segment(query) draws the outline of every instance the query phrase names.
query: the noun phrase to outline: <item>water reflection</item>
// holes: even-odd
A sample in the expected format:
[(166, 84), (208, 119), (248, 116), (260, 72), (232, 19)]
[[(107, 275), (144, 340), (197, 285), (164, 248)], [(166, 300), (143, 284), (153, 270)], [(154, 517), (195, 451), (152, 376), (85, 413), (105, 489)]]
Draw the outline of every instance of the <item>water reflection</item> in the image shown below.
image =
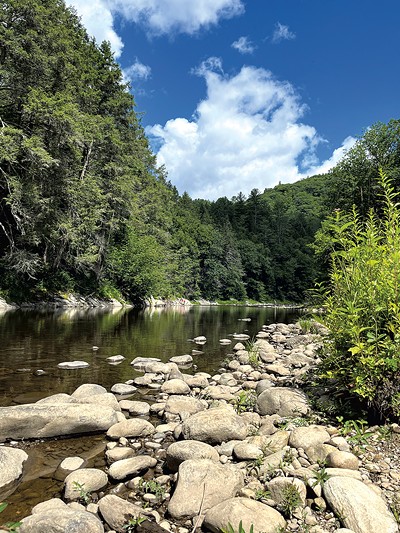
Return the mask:
[[(164, 361), (173, 356), (189, 353), (197, 346), (189, 340), (204, 334), (208, 341), (200, 349), (204, 352), (194, 357), (198, 370), (211, 372), (216, 371), (231, 347), (220, 345), (219, 339), (229, 338), (235, 333), (246, 333), (253, 337), (265, 323), (291, 321), (297, 314), (284, 309), (227, 306), (193, 307), (182, 306), (170, 308), (156, 308), (143, 310), (116, 308), (111, 310), (99, 309), (29, 310), (10, 310), (0, 315), (0, 405), (8, 405), (23, 398), (38, 398), (61, 392), (70, 393), (83, 382), (98, 383), (108, 388), (117, 382), (123, 382), (136, 376), (130, 364), (133, 358), (138, 356), (157, 357)], [(89, 368), (69, 370), (56, 368), (58, 363), (79, 360), (89, 363)], [(126, 359), (118, 365), (110, 365), (106, 358), (122, 354)], [(100, 347), (94, 352), (92, 346)], [(252, 321), (242, 321), (248, 317)]]

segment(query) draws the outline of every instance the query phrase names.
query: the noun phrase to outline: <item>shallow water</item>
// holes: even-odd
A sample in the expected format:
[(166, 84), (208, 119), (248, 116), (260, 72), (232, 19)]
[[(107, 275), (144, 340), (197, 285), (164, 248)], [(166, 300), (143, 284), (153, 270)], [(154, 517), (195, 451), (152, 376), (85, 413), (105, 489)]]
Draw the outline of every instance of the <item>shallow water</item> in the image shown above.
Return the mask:
[[(199, 371), (212, 372), (219, 368), (221, 362), (230, 351), (231, 346), (220, 346), (218, 341), (235, 333), (247, 332), (252, 337), (259, 331), (262, 325), (274, 322), (289, 322), (299, 315), (295, 312), (282, 309), (224, 306), (195, 307), (159, 309), (120, 309), (106, 310), (102, 309), (46, 311), (9, 311), (0, 316), (0, 407), (17, 403), (29, 403), (58, 392), (72, 393), (81, 383), (98, 383), (109, 389), (114, 383), (127, 381), (138, 375), (129, 364), (136, 356), (157, 357), (166, 362), (170, 357), (190, 353), (194, 349), (200, 349), (204, 354), (194, 356), (194, 362)], [(70, 370), (56, 368), (59, 362), (81, 360), (90, 363), (88, 368)], [(107, 357), (121, 354), (127, 358), (119, 365), (112, 365), (105, 361)], [(208, 338), (206, 344), (200, 347), (188, 340), (203, 334)], [(238, 320), (251, 317), (250, 323)], [(44, 375), (36, 375), (36, 371), (44, 371)], [(99, 350), (93, 351), (92, 346), (97, 346)]]
[[(193, 349), (201, 350), (203, 354), (193, 356), (197, 370), (213, 373), (218, 369), (236, 341), (229, 346), (221, 346), (218, 339), (231, 338), (232, 333), (246, 333), (252, 337), (260, 330), (263, 324), (294, 321), (299, 315), (298, 311), (272, 308), (222, 306), (192, 307), (145, 310), (129, 309), (107, 309), (44, 311), (8, 311), (0, 316), (0, 406), (32, 402), (58, 392), (72, 393), (81, 383), (98, 383), (110, 389), (113, 384), (126, 381), (142, 374), (134, 371), (130, 364), (134, 356), (158, 357), (165, 362), (173, 356), (191, 353)], [(89, 466), (104, 467), (104, 449), (107, 443), (103, 435), (97, 435), (28, 443), (25, 448), (29, 456), (23, 481), (16, 492), (7, 499), (9, 506), (0, 517), (2, 522), (19, 519), (30, 514), (31, 508), (39, 502), (61, 495), (62, 483), (54, 478), (55, 469), (64, 458), (78, 455), (88, 459)], [(59, 362), (81, 360), (90, 363), (89, 368), (69, 370), (56, 368)], [(111, 365), (105, 360), (108, 356), (123, 354), (126, 358), (121, 364)], [(199, 335), (207, 336), (207, 341), (202, 347), (189, 340)], [(144, 391), (137, 390), (137, 399), (153, 401)], [(44, 370), (44, 375), (35, 375), (38, 370)], [(241, 321), (248, 317), (252, 321)], [(100, 348), (94, 351), (93, 346)]]

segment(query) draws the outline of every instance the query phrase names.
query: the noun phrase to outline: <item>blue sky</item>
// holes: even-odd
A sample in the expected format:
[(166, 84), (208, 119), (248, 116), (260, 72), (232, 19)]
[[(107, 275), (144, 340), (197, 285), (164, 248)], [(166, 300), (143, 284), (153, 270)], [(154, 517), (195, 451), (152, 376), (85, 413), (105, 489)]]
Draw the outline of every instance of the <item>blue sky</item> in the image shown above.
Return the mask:
[(398, 118), (400, 75), (400, 0), (206, 0), (66, 0), (77, 9), (88, 32), (98, 40), (109, 39), (126, 77), (130, 81), (138, 110), (160, 164), (165, 164), (169, 178), (182, 194), (186, 190), (192, 197), (215, 199), (221, 196), (231, 197), (241, 191), (247, 195), (253, 187), (261, 190), (328, 170), (369, 126), (376, 122)]

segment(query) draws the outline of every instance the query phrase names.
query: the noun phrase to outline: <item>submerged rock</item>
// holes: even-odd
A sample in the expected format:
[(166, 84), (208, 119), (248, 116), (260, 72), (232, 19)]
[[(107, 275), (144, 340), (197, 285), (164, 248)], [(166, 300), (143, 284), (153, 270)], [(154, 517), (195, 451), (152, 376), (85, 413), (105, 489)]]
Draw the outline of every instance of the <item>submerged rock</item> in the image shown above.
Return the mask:
[(0, 501), (5, 499), (15, 491), (22, 477), (24, 465), (29, 456), (22, 450), (10, 447), (0, 447)]

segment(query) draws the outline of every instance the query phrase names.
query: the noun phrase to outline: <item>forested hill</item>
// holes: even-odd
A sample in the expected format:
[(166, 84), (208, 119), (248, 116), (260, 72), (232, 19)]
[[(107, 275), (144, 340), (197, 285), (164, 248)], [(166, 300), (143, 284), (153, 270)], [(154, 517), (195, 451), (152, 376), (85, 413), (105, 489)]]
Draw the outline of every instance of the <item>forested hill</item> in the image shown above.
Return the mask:
[[(158, 168), (135, 110), (134, 100), (107, 43), (98, 46), (87, 34), (75, 13), (60, 0), (7, 0), (0, 11), (0, 292), (10, 299), (27, 299), (71, 291), (124, 298), (136, 302), (151, 294), (157, 297), (182, 296), (190, 298), (202, 297), (211, 299), (302, 300), (305, 292), (323, 273), (309, 245), (326, 214), (338, 203), (352, 202), (364, 186), (357, 177), (363, 169), (362, 143), (336, 173), (309, 178), (292, 185), (281, 185), (263, 192), (254, 189), (247, 199), (242, 193), (232, 199), (222, 198), (214, 202), (192, 199), (186, 194), (180, 195), (167, 180), (165, 170)], [(362, 195), (362, 202), (371, 202), (376, 165), (368, 156), (368, 195)], [(374, 128), (382, 135), (399, 137), (398, 121)], [(398, 154), (392, 145), (390, 149), (398, 167)], [(337, 193), (346, 189), (346, 198)]]

